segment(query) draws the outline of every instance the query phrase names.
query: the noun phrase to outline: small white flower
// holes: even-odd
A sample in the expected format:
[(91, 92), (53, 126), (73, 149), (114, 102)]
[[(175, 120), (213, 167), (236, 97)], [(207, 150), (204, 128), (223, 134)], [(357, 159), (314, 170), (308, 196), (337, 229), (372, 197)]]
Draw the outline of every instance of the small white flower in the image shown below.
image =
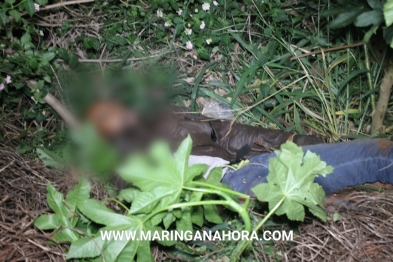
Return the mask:
[(192, 29), (188, 28), (186, 29), (185, 30), (185, 34), (187, 35), (191, 35), (192, 33)]
[(165, 27), (169, 27), (170, 26), (170, 22), (166, 21), (164, 24)]
[(218, 6), (219, 5), (217, 1), (213, 1), (213, 5), (216, 6)]
[(200, 28), (202, 31), (205, 27), (205, 23), (203, 20), (200, 26)]
[(190, 50), (192, 50), (193, 49), (193, 45), (191, 41), (187, 41), (186, 44), (186, 48)]
[(44, 110), (43, 109), (42, 113), (45, 117), (46, 115), (46, 111)]
[(189, 23), (186, 25), (189, 27), (191, 27), (191, 24)]
[(210, 8), (210, 4), (209, 3), (205, 3), (202, 5), (202, 9), (205, 11), (208, 11)]
[(39, 34), (40, 36), (44, 36), (44, 34), (42, 30), (39, 30)]
[(211, 42), (212, 44), (212, 39), (210, 38), (206, 40), (206, 42), (209, 46)]
[(177, 12), (179, 16), (181, 16), (183, 11), (182, 9), (179, 9)]
[(198, 14), (198, 9), (197, 8), (194, 10), (196, 14), (197, 12)]
[(34, 3), (35, 12), (39, 12), (40, 10), (40, 5), (36, 3)]
[(5, 80), (6, 84), (8, 84), (12, 82), (11, 80), (11, 76), (9, 75), (8, 74)]
[(158, 9), (157, 12), (157, 16), (159, 17), (163, 17), (163, 13), (161, 9)]
[(197, 60), (197, 56), (195, 55), (191, 56), (196, 60)]
[(2, 82), (0, 85), (0, 91), (4, 89), (5, 86)]

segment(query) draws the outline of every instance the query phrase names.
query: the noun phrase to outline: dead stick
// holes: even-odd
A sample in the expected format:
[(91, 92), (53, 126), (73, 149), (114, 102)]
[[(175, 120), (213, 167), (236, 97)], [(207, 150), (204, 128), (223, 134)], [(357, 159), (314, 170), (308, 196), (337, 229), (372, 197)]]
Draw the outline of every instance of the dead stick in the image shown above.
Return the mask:
[[(80, 124), (77, 120), (61, 102), (55, 97), (52, 94), (48, 93), (47, 94), (43, 99), (46, 103), (52, 107), (62, 118), (70, 127), (75, 129), (79, 127)], [(28, 87), (34, 92), (34, 88), (31, 86), (37, 83), (34, 80), (27, 82)]]
[(39, 11), (44, 10), (52, 9), (68, 5), (77, 4), (87, 3), (89, 2), (93, 2), (96, 0), (74, 0), (76, 1), (72, 1), (62, 2), (50, 5), (45, 6), (39, 9), (41, 10)]
[(322, 50), (315, 51), (300, 55), (290, 58), (290, 61), (292, 61), (296, 59), (312, 55), (317, 54), (324, 52), (324, 53), (329, 52), (345, 49), (354, 47), (366, 44), (366, 42), (362, 42), (364, 41), (357, 43), (353, 44), (336, 47), (325, 49), (320, 49)]

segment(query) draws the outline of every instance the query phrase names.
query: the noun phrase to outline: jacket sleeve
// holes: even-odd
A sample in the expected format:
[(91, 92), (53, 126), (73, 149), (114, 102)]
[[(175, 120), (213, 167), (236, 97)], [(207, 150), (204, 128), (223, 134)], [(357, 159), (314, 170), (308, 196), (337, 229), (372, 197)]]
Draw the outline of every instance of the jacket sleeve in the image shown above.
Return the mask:
[[(271, 151), (280, 148), (280, 145), (288, 141), (292, 141), (299, 145), (303, 145), (323, 143), (323, 140), (315, 136), (300, 136), (300, 140), (298, 135), (278, 130), (269, 129), (245, 125), (237, 124), (236, 123), (230, 126), (231, 122), (229, 121), (212, 122), (212, 125), (217, 137), (217, 141), (222, 147), (226, 149), (231, 156), (231, 158), (236, 158), (236, 153), (244, 146), (248, 145), (251, 150), (245, 157), (248, 158), (252, 156)], [(230, 131), (228, 135), (226, 134)]]

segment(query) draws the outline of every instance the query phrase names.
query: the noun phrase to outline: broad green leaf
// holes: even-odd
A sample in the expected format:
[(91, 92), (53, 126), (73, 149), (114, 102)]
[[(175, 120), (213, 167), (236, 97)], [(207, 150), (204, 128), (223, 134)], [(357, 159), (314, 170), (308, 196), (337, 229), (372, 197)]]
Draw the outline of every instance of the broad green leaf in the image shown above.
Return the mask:
[(100, 202), (94, 199), (88, 199), (78, 204), (78, 207), (83, 214), (96, 223), (101, 224), (108, 226), (118, 226), (125, 225), (130, 223), (130, 217), (114, 213), (113, 211)]
[[(147, 231), (141, 220), (136, 217), (130, 216), (127, 223), (120, 226), (115, 226), (105, 227), (101, 229), (98, 235), (95, 239), (87, 238), (83, 238), (77, 241), (73, 242), (67, 255), (67, 259), (78, 258), (97, 257), (103, 255), (102, 259), (106, 261), (132, 261), (137, 253), (139, 248), (141, 247), (139, 254), (147, 255), (145, 250), (150, 249), (149, 243), (146, 241), (139, 241), (140, 231), (148, 232)], [(152, 259), (143, 261), (154, 261)], [(104, 240), (102, 236), (106, 236)]]
[(34, 222), (34, 225), (41, 230), (50, 230), (55, 229), (60, 226), (57, 216), (55, 214), (51, 214), (49, 215), (42, 215), (37, 218)]
[(48, 2), (48, 0), (35, 0), (36, 2), (37, 3), (41, 6), (45, 6)]
[(16, 0), (5, 0), (5, 2), (12, 5), (12, 4), (16, 2)]
[[(135, 200), (133, 201), (132, 206), (130, 212), (130, 214), (146, 213), (147, 214), (153, 211), (156, 207), (157, 206), (157, 208), (161, 208), (167, 206), (167, 205), (166, 201), (162, 200), (168, 197), (171, 199), (172, 194), (176, 193), (176, 189), (174, 186), (173, 190), (168, 190), (168, 187), (158, 187), (151, 192), (142, 192), (136, 196)], [(156, 205), (160, 202), (160, 205)]]
[(351, 24), (362, 11), (362, 9), (357, 8), (353, 8), (352, 10), (342, 13), (341, 13), (333, 20), (329, 23), (330, 28), (332, 29), (337, 28), (341, 28)]
[(188, 207), (183, 210), (181, 219), (177, 221), (176, 222), (176, 227), (177, 231), (184, 231), (182, 232), (188, 231), (192, 231), (193, 229), (192, 224), (191, 209), (192, 208)]
[(2, 10), (0, 10), (0, 23), (4, 25), (8, 23), (9, 21), (9, 19), (5, 12)]
[(195, 207), (193, 212), (192, 213), (191, 217), (192, 223), (198, 225), (200, 227), (204, 226), (203, 225), (204, 220), (203, 217), (203, 208), (200, 206), (196, 206), (198, 207)]
[(55, 53), (51, 52), (46, 52), (48, 53), (44, 53), (42, 56), (42, 60), (45, 61), (50, 62), (55, 57)]
[(66, 201), (69, 207), (73, 209), (75, 209), (79, 203), (88, 199), (89, 199), (90, 195), (91, 188), (89, 182), (86, 178), (82, 178), (75, 188), (68, 192), (68, 193), (66, 197)]
[(69, 64), (71, 68), (76, 68), (76, 67), (78, 64), (79, 63), (78, 58), (75, 54), (69, 54), (68, 59), (68, 64)]
[(203, 206), (204, 212), (204, 216), (207, 221), (217, 224), (223, 223), (222, 219), (218, 212), (217, 207), (218, 206), (212, 205), (205, 205)]
[(384, 16), (385, 20), (387, 26), (391, 26), (393, 23), (393, 0), (386, 0), (388, 1), (384, 4), (383, 11)]
[(70, 211), (63, 201), (63, 195), (59, 192), (49, 183), (47, 186), (47, 200), (49, 207), (56, 213), (53, 215), (43, 215), (37, 218), (35, 223), (40, 226), (45, 227), (42, 229), (53, 229), (53, 226), (60, 227), (60, 229), (55, 233), (54, 238), (59, 241), (69, 242), (73, 242), (79, 238), (79, 234), (71, 230), (72, 226), (71, 219), (75, 219), (75, 210)]
[(326, 221), (326, 215), (323, 209), (323, 202), (325, 197), (325, 193), (320, 185), (314, 182), (316, 175), (325, 175), (330, 173), (334, 170), (331, 166), (327, 166), (325, 162), (321, 161), (317, 155), (309, 151), (304, 154), (301, 148), (291, 142), (287, 142), (281, 146), (281, 151), (275, 151), (277, 158), (270, 159), (269, 164), (269, 173), (267, 177), (267, 183), (260, 184), (253, 188), (252, 190), (260, 201), (268, 202), (270, 210), (274, 209), (279, 202), (283, 201), (276, 211), (277, 215), (286, 214), (289, 219), (294, 220), (303, 221), (305, 216), (304, 206), (308, 207), (311, 212), (322, 220)]
[[(168, 146), (169, 145), (162, 143), (158, 143), (154, 144), (150, 151), (150, 159), (145, 156), (137, 155), (130, 158), (128, 162), (117, 171), (123, 179), (128, 182), (139, 188), (145, 192), (156, 192), (150, 197), (160, 198), (156, 208), (158, 208), (178, 202), (184, 186), (188, 184), (195, 177), (202, 174), (206, 169), (204, 165), (197, 165), (189, 167), (188, 162), (189, 155), (191, 151), (192, 142), (189, 135), (180, 145), (173, 157)], [(142, 211), (143, 203), (138, 199), (138, 212)], [(148, 208), (151, 208), (150, 204), (156, 200), (148, 201)], [(159, 187), (159, 191), (154, 191)], [(150, 164), (153, 161), (155, 165)], [(143, 198), (147, 198), (144, 194)], [(132, 212), (136, 212), (135, 208)]]
[(25, 0), (24, 2), (24, 6), (26, 10), (30, 16), (34, 16), (33, 15), (35, 11), (35, 8), (33, 0)]
[(129, 188), (121, 190), (118, 196), (118, 199), (121, 201), (125, 201), (129, 203), (130, 203), (134, 200), (137, 195), (141, 193), (141, 191), (139, 189), (135, 188)]
[(56, 213), (64, 215), (66, 217), (68, 216), (69, 212), (70, 211), (64, 212), (64, 210), (63, 195), (59, 192), (50, 184), (48, 184), (47, 187), (47, 192), (48, 190), (47, 197), (47, 201), (50, 208)]
[(168, 229), (173, 222), (176, 221), (176, 217), (174, 216), (172, 212), (168, 212), (164, 218), (163, 220), (164, 228), (167, 229)]
[(104, 241), (99, 237), (95, 238), (93, 242), (90, 237), (84, 237), (73, 242), (67, 254), (67, 255), (66, 259), (77, 258), (92, 257), (96, 257), (100, 255), (101, 251), (100, 247), (104, 246)]
[(17, 22), (20, 20), (21, 16), (21, 14), (17, 11), (14, 9), (12, 10), (10, 10), (9, 13), (15, 20)]
[(29, 65), (32, 69), (36, 69), (38, 66), (38, 62), (36, 58), (32, 57), (31, 59), (30, 57), (28, 64), (29, 62)]
[(382, 10), (383, 6), (383, 2), (385, 1), (377, 0), (367, 0), (367, 2), (372, 9), (377, 9)]
[(383, 20), (383, 13), (380, 11), (374, 10), (372, 11), (364, 12), (357, 17), (354, 22), (354, 25), (358, 27), (366, 27), (372, 25), (379, 25)]
[(26, 44), (30, 42), (31, 41), (31, 37), (29, 33), (26, 32), (26, 33), (22, 35), (21, 39), (21, 43), (24, 44)]
[(43, 147), (35, 149), (38, 156), (43, 163), (48, 166), (53, 167), (57, 169), (63, 169), (65, 166), (64, 160), (61, 157), (54, 153)]

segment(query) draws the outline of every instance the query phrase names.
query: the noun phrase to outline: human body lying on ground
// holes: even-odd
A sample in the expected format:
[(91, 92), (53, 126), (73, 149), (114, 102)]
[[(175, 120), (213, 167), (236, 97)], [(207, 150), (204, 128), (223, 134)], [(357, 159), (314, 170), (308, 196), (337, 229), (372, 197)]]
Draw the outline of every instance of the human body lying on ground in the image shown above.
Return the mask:
[[(192, 153), (194, 162), (199, 161), (194, 156), (215, 157), (227, 161), (234, 162), (244, 159), (249, 159), (249, 163), (235, 172), (228, 171), (223, 177), (222, 182), (228, 184), (233, 190), (252, 195), (251, 188), (266, 181), (269, 159), (276, 156), (272, 151), (279, 148), (283, 143), (290, 141), (302, 147), (305, 152), (309, 150), (319, 155), (322, 160), (335, 168), (333, 173), (325, 177), (319, 176), (315, 179), (324, 189), (328, 193), (338, 191), (346, 187), (360, 184), (378, 182), (393, 184), (393, 142), (382, 139), (358, 140), (333, 144), (323, 144), (323, 140), (318, 137), (293, 134), (278, 130), (268, 129), (239, 124), (226, 120), (213, 120), (206, 117), (192, 114), (185, 108), (170, 107), (155, 115), (143, 119), (135, 112), (127, 109), (115, 101), (100, 101), (92, 106), (88, 112), (87, 117), (104, 137), (108, 139), (124, 153), (129, 153), (134, 150), (143, 148), (155, 139), (166, 139), (174, 150), (189, 134), (193, 141)], [(203, 161), (208, 161), (213, 165), (212, 161), (205, 158)]]

